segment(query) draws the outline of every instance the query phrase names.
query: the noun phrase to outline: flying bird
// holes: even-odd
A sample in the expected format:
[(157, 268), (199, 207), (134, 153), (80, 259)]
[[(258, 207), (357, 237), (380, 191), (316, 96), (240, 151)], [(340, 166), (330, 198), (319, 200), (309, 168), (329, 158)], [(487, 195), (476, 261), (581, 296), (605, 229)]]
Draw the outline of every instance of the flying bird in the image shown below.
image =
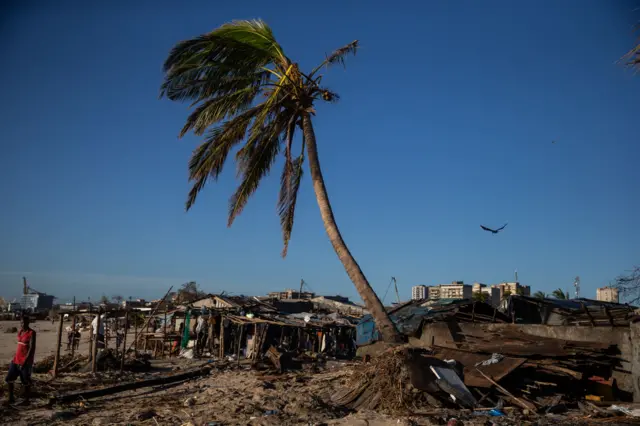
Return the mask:
[(482, 225), (480, 225), (483, 230), (488, 231), (494, 234), (496, 234), (502, 230), (506, 227), (508, 223), (506, 223), (501, 227), (499, 228), (494, 230), (494, 229), (489, 228)]

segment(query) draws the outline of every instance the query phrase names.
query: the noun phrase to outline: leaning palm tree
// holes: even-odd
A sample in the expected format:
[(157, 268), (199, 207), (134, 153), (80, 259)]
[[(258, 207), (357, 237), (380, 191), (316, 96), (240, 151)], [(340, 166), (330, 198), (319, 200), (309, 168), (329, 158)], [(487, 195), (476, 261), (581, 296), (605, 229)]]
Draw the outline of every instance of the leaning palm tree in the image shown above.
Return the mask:
[(376, 323), (384, 340), (390, 342), (401, 341), (400, 335), (344, 241), (336, 223), (321, 170), (316, 139), (312, 123), (315, 112), (314, 105), (317, 101), (336, 102), (339, 96), (323, 86), (321, 70), (335, 64), (344, 64), (345, 57), (356, 52), (358, 41), (354, 41), (328, 55), (317, 67), (306, 73), (286, 55), (274, 36), (270, 27), (260, 20), (228, 22), (211, 32), (179, 43), (173, 48), (164, 64), (164, 79), (160, 95), (175, 101), (191, 101), (193, 109), (180, 133), (180, 137), (191, 131), (205, 139), (194, 151), (189, 162), (189, 179), (193, 184), (186, 201), (186, 210), (190, 209), (207, 182), (218, 178), (231, 150), (238, 145), (242, 145), (235, 156), (241, 182), (230, 200), (228, 226), (236, 219), (271, 168), (280, 153), (284, 156), (278, 207), (284, 243), (282, 257), (286, 255), (293, 227), (296, 202), (306, 155), (314, 190), (326, 231), (335, 251)]
[(560, 288), (559, 288), (555, 290), (550, 294), (555, 298), (561, 300), (567, 300), (568, 298), (567, 294)]
[(545, 299), (546, 298), (546, 294), (545, 293), (541, 291), (538, 291), (533, 294), (534, 299), (535, 298), (541, 299)]

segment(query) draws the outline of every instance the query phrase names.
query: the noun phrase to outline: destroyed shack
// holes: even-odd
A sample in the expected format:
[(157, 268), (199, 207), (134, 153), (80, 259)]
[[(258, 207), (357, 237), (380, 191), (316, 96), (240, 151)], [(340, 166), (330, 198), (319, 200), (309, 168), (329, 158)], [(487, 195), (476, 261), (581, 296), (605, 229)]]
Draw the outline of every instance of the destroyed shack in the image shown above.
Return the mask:
[(153, 357), (163, 356), (206, 357), (233, 360), (249, 360), (254, 361), (263, 357), (271, 347), (290, 352), (322, 353), (341, 358), (352, 358), (355, 354), (355, 317), (317, 309), (313, 313), (314, 305), (307, 301), (274, 301), (242, 296), (209, 295), (203, 298), (179, 307), (173, 311), (156, 314), (151, 321), (151, 331), (145, 330), (141, 335), (142, 350)]
[[(389, 316), (400, 332), (407, 338), (420, 338), (422, 327), (424, 323), (450, 320), (462, 322), (509, 322), (509, 318), (497, 309), (486, 303), (465, 299), (452, 299), (426, 303), (422, 300), (414, 300), (392, 308), (388, 312)], [(369, 345), (380, 340), (380, 335), (371, 315), (364, 315), (357, 324), (357, 337), (356, 342), (359, 347)]]
[[(478, 401), (489, 400), (497, 403), (499, 398), (531, 411), (573, 401), (625, 401), (640, 400), (639, 378), (640, 372), (640, 360), (636, 359), (640, 344), (633, 342), (631, 325), (636, 317), (635, 308), (627, 305), (583, 299), (559, 300), (514, 295), (505, 300), (500, 310), (483, 303), (465, 300), (429, 302), (413, 301), (389, 310), (390, 317), (411, 347), (425, 351), (432, 358), (455, 363), (460, 370), (460, 376)], [(373, 354), (380, 350), (373, 344), (381, 339), (371, 317), (366, 315), (357, 325), (358, 354)]]

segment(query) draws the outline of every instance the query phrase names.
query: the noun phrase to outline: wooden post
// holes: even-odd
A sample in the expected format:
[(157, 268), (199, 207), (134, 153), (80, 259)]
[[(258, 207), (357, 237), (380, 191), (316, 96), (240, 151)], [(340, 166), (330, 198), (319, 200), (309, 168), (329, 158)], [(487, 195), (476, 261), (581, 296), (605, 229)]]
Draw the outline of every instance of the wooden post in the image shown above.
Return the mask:
[(124, 368), (125, 359), (126, 353), (126, 340), (129, 323), (129, 319), (128, 312), (125, 312), (125, 318), (124, 333), (122, 345), (122, 353), (120, 371), (122, 372)]
[(257, 323), (253, 323), (253, 338), (252, 347), (253, 345), (251, 357), (253, 359), (257, 359), (257, 350), (259, 339), (257, 325)]
[(219, 357), (221, 361), (224, 356), (224, 316), (225, 315), (221, 314), (220, 321), (220, 329), (219, 350)]
[(239, 333), (238, 339), (237, 358), (237, 364), (240, 365), (240, 356), (241, 348), (242, 344), (241, 344), (243, 332), (244, 330), (244, 325), (240, 325), (239, 328), (240, 328)]
[(207, 340), (208, 344), (208, 350), (211, 355), (213, 354), (213, 324), (211, 311), (210, 311), (208, 323), (208, 336)]
[(77, 318), (75, 314), (73, 314), (72, 323), (72, 331), (71, 350), (71, 357), (73, 358), (75, 352), (76, 328), (76, 324)]
[(60, 314), (59, 317), (60, 325), (59, 323), (58, 330), (57, 339), (56, 352), (54, 361), (53, 372), (53, 377), (56, 377), (57, 375), (59, 365), (60, 357), (60, 350), (62, 334), (63, 326), (63, 315), (65, 314)]
[(134, 338), (135, 352), (137, 358), (138, 350), (138, 319), (137, 315), (134, 315)]
[(165, 304), (164, 321), (164, 328), (162, 342), (162, 357), (164, 357), (165, 353), (165, 349), (167, 334), (167, 308)]
[[(90, 322), (89, 327), (89, 332), (90, 330), (89, 337), (89, 353), (88, 355), (90, 361), (93, 353), (93, 328)], [(89, 316), (91, 319), (91, 304), (89, 307)]]
[[(173, 286), (171, 286), (165, 294), (160, 303), (154, 308), (143, 327), (142, 331), (147, 331), (148, 329), (149, 322), (155, 315), (155, 314), (160, 307), (161, 305), (165, 304), (166, 307), (166, 301), (169, 294)], [(137, 328), (136, 330), (135, 342), (137, 346), (138, 337), (137, 334)], [(136, 351), (137, 353), (137, 349), (136, 347)]]
[(101, 309), (99, 309), (98, 312), (97, 317), (97, 321), (96, 332), (94, 335), (94, 340), (92, 356), (92, 373), (96, 374), (97, 368), (97, 354), (99, 339), (99, 334), (101, 322)]

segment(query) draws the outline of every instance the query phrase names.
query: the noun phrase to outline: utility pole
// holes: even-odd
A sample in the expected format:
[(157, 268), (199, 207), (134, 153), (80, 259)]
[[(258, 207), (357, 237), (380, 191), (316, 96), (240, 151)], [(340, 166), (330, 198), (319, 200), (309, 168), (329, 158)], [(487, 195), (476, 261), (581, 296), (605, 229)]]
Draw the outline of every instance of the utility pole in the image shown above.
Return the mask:
[(299, 299), (302, 299), (302, 293), (303, 289), (304, 281), (302, 278), (300, 282)]
[(75, 311), (76, 307), (75, 295), (74, 297), (73, 295), (73, 311)]

